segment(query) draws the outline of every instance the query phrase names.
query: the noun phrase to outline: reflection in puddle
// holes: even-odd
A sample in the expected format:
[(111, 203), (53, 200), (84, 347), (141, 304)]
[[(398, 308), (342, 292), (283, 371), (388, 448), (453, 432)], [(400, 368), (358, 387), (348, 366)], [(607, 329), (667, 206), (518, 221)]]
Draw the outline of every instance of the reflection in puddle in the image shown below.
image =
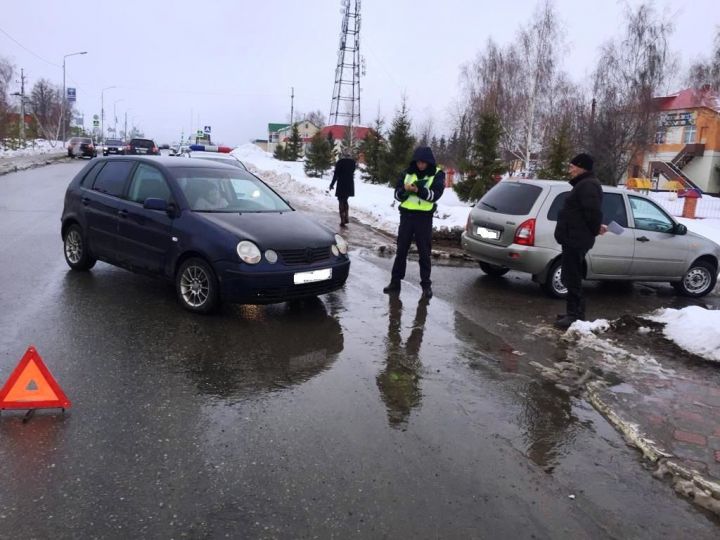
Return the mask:
[(386, 365), (384, 371), (377, 376), (377, 384), (387, 409), (389, 425), (394, 428), (401, 428), (405, 426), (412, 409), (418, 407), (421, 401), (419, 351), (422, 343), (426, 320), (429, 300), (423, 297), (419, 300), (416, 311), (411, 333), (403, 346), (401, 333), (402, 319), (402, 302), (399, 295), (390, 295), (389, 300), (388, 332), (386, 342)]

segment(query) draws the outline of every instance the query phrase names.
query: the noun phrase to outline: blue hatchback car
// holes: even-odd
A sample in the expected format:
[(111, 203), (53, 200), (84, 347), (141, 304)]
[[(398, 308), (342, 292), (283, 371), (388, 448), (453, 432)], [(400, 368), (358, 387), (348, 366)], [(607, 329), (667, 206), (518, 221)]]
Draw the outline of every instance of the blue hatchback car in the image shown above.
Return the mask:
[(179, 301), (188, 311), (210, 313), (223, 301), (234, 303), (267, 304), (321, 295), (341, 288), (349, 275), (348, 245), (343, 238), (300, 213), (256, 176), (239, 168), (203, 160), (181, 160), (170, 158), (120, 156), (97, 159), (91, 162), (72, 180), (66, 192), (61, 229), (66, 262), (74, 270), (88, 271), (99, 260), (133, 271), (173, 279)]

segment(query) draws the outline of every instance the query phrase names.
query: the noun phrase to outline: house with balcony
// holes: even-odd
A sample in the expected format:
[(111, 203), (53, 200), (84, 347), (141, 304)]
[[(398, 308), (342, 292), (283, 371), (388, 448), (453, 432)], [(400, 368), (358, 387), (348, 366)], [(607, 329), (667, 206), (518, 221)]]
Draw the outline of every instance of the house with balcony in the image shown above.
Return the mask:
[(720, 95), (709, 88), (702, 89), (685, 89), (675, 94), (654, 98), (657, 109), (657, 124), (654, 145), (638, 159), (629, 176), (634, 177), (642, 176), (640, 168), (648, 173), (656, 189), (665, 190), (673, 190), (695, 188), (703, 192), (714, 194), (720, 193)]

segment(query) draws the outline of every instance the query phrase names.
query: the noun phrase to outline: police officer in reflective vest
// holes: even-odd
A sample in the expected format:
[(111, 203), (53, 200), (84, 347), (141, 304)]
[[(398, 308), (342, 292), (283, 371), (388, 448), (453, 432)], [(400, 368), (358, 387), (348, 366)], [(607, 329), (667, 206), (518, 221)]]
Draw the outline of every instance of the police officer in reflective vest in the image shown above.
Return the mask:
[(418, 249), (421, 283), (424, 297), (431, 298), (432, 294), (430, 275), (431, 269), (432, 221), (437, 202), (443, 194), (446, 174), (437, 167), (431, 147), (418, 147), (414, 153), (409, 167), (397, 182), (395, 193), (396, 200), (400, 202), (400, 223), (397, 238), (397, 251), (392, 270), (390, 283), (382, 290), (386, 293), (400, 292), (401, 281), (405, 276), (408, 252), (413, 238)]

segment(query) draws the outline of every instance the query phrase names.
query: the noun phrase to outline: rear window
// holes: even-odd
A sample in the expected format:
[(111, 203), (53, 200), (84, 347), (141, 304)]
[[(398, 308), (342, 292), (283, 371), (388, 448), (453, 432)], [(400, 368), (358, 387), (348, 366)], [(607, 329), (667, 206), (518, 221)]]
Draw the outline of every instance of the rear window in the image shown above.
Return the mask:
[(155, 145), (154, 144), (152, 140), (142, 139), (133, 139), (130, 144), (133, 146), (144, 148), (151, 148)]
[(478, 208), (488, 211), (511, 215), (528, 215), (542, 191), (542, 187), (525, 183), (509, 182), (500, 182), (484, 195), (477, 205)]

